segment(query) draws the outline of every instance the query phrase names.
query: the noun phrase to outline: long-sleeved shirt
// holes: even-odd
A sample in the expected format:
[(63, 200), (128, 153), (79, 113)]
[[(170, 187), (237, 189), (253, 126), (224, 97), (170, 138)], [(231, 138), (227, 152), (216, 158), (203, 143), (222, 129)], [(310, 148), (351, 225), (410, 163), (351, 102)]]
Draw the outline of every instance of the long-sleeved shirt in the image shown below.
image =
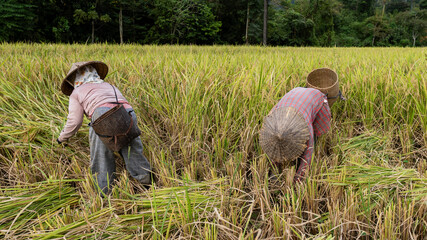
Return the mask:
[(283, 107), (292, 107), (298, 110), (303, 116), (308, 126), (310, 134), (310, 137), (307, 144), (307, 147), (299, 161), (299, 165), (294, 180), (299, 181), (303, 178), (310, 165), (314, 148), (314, 135), (319, 136), (327, 132), (330, 128), (331, 114), (326, 95), (317, 89), (309, 88), (303, 88), (299, 87), (287, 92), (273, 109)]
[[(85, 115), (91, 119), (92, 114), (97, 107), (107, 106), (108, 107), (114, 107), (115, 105), (111, 103), (116, 102), (116, 97), (112, 86), (108, 83), (104, 82), (105, 83), (87, 83), (75, 88), (70, 96), (69, 101), (69, 112), (66, 124), (59, 137), (58, 136), (58, 140), (62, 142), (65, 141), (76, 133), (81, 126), (83, 122), (83, 116)], [(123, 103), (125, 108), (131, 108), (131, 107), (125, 98), (118, 89), (114, 87), (116, 91), (118, 102)]]

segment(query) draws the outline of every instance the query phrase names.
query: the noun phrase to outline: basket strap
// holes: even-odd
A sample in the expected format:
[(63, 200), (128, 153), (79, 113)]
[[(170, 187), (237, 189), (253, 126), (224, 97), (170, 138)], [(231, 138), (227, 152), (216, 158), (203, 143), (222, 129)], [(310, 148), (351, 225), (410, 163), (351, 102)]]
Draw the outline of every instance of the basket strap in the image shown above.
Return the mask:
[(339, 97), (341, 101), (342, 99), (343, 101), (347, 100), (342, 94), (341, 90), (340, 89), (338, 95), (337, 95), (333, 97), (329, 97), (327, 94), (327, 98), (330, 99), (335, 99)]
[(111, 84), (109, 85), (111, 85), (113, 89), (115, 94), (116, 102), (114, 103), (119, 104), (120, 104), (118, 101), (118, 99), (116, 91), (113, 85)]

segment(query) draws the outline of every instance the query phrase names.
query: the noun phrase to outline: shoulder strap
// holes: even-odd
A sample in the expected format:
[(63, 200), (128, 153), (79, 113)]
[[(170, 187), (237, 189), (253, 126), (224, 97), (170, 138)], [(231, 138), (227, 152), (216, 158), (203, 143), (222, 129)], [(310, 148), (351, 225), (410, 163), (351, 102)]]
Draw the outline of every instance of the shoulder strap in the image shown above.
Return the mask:
[(116, 100), (116, 103), (119, 104), (116, 91), (113, 85), (111, 84), (110, 84), (112, 87), (114, 91)]

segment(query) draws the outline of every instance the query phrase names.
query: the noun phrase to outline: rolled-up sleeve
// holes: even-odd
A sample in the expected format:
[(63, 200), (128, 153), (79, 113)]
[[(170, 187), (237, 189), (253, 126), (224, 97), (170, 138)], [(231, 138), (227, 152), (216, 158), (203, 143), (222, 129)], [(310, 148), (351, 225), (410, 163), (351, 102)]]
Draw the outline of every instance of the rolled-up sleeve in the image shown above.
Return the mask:
[(84, 111), (83, 107), (81, 105), (75, 95), (71, 94), (69, 101), (69, 113), (67, 119), (67, 121), (58, 139), (62, 142), (67, 140), (77, 132), (83, 123)]

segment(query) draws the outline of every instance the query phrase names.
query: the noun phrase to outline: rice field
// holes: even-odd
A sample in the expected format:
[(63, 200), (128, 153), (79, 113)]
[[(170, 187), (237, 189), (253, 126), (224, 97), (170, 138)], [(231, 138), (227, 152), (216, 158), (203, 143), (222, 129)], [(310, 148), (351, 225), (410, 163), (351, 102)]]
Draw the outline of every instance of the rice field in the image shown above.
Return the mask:
[[(109, 45), (10, 44), (2, 43), (0, 51), (0, 238), (9, 239), (401, 239), (427, 239), (427, 48), (296, 48), (244, 46), (170, 46)], [(98, 60), (106, 62), (110, 69), (106, 80), (118, 86), (134, 108), (141, 128), (145, 155), (153, 167), (154, 183), (148, 191), (128, 175), (121, 159), (117, 157), (117, 180), (111, 195), (105, 198), (98, 196), (92, 184), (89, 172), (88, 119), (66, 147), (58, 145), (55, 140), (64, 126), (68, 110), (68, 97), (60, 93), (60, 83), (74, 61)], [(305, 86), (305, 78), (310, 71), (322, 67), (329, 67), (338, 73), (341, 88), (348, 101), (337, 101), (332, 109), (331, 131), (319, 139), (307, 179), (300, 184), (293, 184), (294, 165), (279, 169), (270, 162), (259, 146), (258, 135), (263, 118), (286, 92), (297, 86)]]

